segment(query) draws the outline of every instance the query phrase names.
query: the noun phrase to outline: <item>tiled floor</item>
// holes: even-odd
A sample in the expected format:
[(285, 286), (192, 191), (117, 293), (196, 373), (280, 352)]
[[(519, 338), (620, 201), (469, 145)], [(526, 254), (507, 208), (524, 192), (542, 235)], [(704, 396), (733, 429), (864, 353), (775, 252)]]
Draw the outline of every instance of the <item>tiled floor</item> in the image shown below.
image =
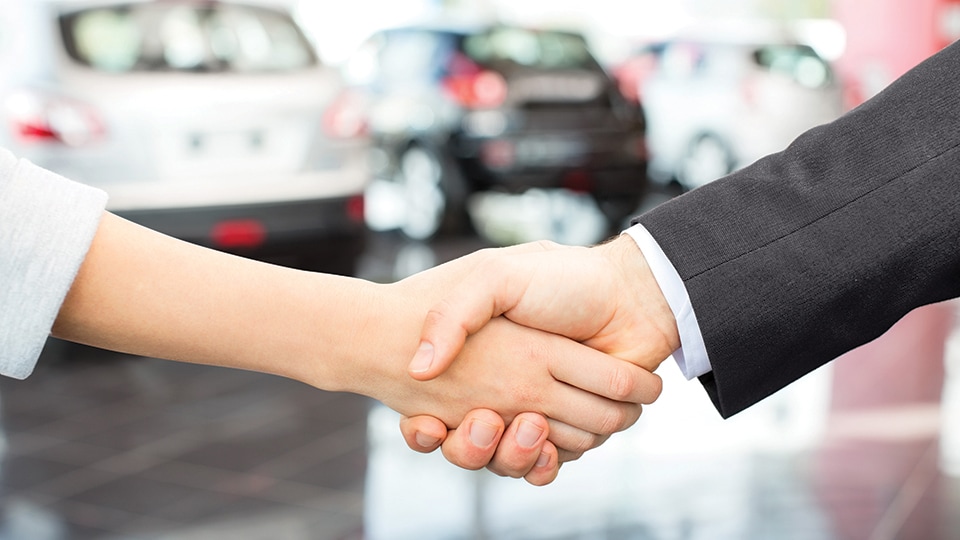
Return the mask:
[[(82, 348), (49, 347), (35, 374), (25, 381), (0, 379), (3, 445), (0, 450), (0, 540), (38, 540), (104, 538), (171, 539), (781, 539), (960, 539), (960, 481), (939, 472), (940, 423), (949, 417), (939, 404), (943, 376), (941, 350), (951, 313), (947, 306), (933, 306), (911, 315), (880, 341), (851, 354), (732, 420), (720, 421), (697, 383), (684, 382), (673, 366), (664, 365), (665, 392), (636, 425), (564, 469), (556, 483), (544, 488), (451, 467), (438, 455), (422, 456), (406, 449), (399, 437), (394, 413), (361, 397), (321, 392), (294, 382), (258, 374), (101, 353)], [(449, 257), (450, 253), (411, 245), (394, 263), (414, 266)]]
[(361, 538), (368, 400), (356, 396), (324, 393), (294, 382), (259, 374), (114, 355), (105, 355), (72, 349), (73, 356), (63, 359), (45, 358), (37, 372), (25, 381), (1, 380), (0, 387), (6, 445), (0, 470), (3, 516), (0, 538), (301, 538)]

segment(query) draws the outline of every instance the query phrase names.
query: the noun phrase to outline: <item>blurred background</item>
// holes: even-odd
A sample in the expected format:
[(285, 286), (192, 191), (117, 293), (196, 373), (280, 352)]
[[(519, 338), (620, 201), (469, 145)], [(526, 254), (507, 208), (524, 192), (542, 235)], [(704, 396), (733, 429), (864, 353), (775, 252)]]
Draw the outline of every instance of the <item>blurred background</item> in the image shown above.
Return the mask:
[[(659, 1), (485, 0), (222, 1), (6, 0), (0, 14), (0, 145), (49, 169), (109, 191), (111, 211), (163, 232), (208, 247), (286, 265), (390, 282), (480, 248), (541, 239), (586, 246), (616, 233), (639, 213), (784, 148), (795, 136), (860, 104), (921, 60), (960, 37), (960, 2), (953, 0), (692, 0)], [(721, 420), (697, 382), (687, 382), (669, 361), (660, 370), (666, 389), (637, 425), (564, 468), (555, 484), (540, 489), (482, 471), (465, 471), (405, 448), (393, 412), (363, 397), (322, 392), (276, 377), (113, 354), (51, 340), (28, 381), (0, 380), (0, 539), (130, 538), (415, 539), (960, 538), (960, 342), (953, 341), (954, 302), (917, 309), (882, 337), (730, 420)]]

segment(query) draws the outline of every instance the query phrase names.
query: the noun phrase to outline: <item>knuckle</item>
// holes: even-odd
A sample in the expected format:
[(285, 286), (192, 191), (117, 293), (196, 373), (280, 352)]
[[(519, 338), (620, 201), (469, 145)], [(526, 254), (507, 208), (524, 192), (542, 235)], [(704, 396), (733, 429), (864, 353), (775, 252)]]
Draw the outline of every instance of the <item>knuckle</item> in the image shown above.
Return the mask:
[(627, 406), (617, 406), (608, 408), (600, 417), (598, 427), (600, 435), (609, 435), (623, 430), (631, 424)]
[(604, 440), (598, 435), (591, 433), (583, 432), (582, 435), (575, 440), (573, 446), (564, 449), (564, 457), (575, 456), (571, 459), (563, 459), (566, 461), (578, 459), (583, 453), (596, 447)]
[(657, 400), (661, 394), (663, 389), (663, 381), (661, 377), (657, 375), (653, 375), (652, 380), (650, 392), (650, 397), (644, 401), (644, 404), (650, 404)]
[(621, 401), (630, 401), (637, 389), (638, 384), (636, 379), (631, 372), (628, 364), (623, 364), (615, 367), (610, 373), (609, 388), (611, 398)]
[(576, 461), (583, 455), (584, 451), (564, 450), (560, 450), (558, 456), (560, 464)]
[(431, 327), (441, 325), (443, 324), (447, 317), (447, 312), (450, 308), (448, 300), (442, 299), (428, 311), (424, 319), (424, 327)]

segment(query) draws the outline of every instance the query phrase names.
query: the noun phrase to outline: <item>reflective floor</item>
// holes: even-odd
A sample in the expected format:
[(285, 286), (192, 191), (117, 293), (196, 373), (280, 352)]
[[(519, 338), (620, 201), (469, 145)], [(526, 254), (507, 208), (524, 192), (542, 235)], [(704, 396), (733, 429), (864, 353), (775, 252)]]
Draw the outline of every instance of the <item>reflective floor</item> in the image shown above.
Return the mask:
[[(106, 538), (181, 539), (869, 539), (960, 538), (960, 478), (942, 473), (950, 456), (941, 451), (960, 424), (955, 407), (942, 407), (943, 343), (952, 318), (950, 305), (937, 305), (914, 312), (879, 341), (854, 352), (732, 420), (720, 420), (697, 382), (685, 382), (674, 365), (664, 364), (665, 394), (647, 410), (638, 424), (562, 470), (556, 483), (543, 488), (449, 466), (440, 455), (417, 455), (402, 444), (394, 413), (362, 397), (322, 392), (278, 377), (111, 354), (52, 342), (34, 375), (25, 381), (0, 379), (3, 445), (0, 450), (0, 539), (36, 540)], [(433, 246), (398, 244), (388, 235), (374, 239), (377, 256), (365, 261), (364, 272), (374, 279), (405, 273), (479, 247), (483, 242), (468, 239)], [(953, 466), (960, 472), (960, 450)]]

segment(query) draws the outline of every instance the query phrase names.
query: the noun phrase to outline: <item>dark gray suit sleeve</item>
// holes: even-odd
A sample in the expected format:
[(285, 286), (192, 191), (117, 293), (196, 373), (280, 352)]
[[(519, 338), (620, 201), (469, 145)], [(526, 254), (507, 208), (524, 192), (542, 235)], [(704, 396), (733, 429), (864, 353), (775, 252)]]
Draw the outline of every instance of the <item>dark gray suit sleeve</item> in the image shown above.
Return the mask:
[(737, 413), (838, 356), (881, 335), (906, 313), (919, 306), (960, 296), (960, 68), (960, 45), (953, 45), (919, 65), (874, 98), (835, 121), (805, 133), (784, 151), (655, 209), (638, 219), (660, 244), (686, 284), (705, 342), (713, 371), (700, 379), (723, 417)]

